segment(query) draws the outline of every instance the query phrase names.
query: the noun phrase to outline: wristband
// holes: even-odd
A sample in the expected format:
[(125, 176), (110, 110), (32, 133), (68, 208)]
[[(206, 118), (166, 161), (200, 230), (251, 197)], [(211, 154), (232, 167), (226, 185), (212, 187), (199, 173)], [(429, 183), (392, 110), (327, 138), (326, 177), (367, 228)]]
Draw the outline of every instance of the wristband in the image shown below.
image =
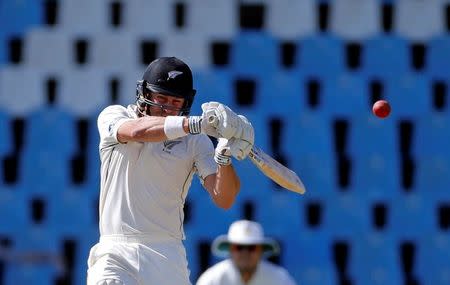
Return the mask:
[(191, 116), (188, 119), (189, 134), (197, 134), (201, 133), (201, 127), (202, 117), (200, 116)]
[(188, 134), (184, 131), (183, 124), (185, 117), (183, 116), (168, 116), (165, 118), (164, 127), (164, 132), (167, 138), (170, 140), (185, 136)]

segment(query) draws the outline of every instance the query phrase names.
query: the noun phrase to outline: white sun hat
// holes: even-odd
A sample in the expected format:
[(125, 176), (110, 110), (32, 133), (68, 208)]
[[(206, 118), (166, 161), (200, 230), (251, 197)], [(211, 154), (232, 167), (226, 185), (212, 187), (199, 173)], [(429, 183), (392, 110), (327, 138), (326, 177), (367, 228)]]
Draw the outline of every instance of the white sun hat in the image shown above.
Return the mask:
[(260, 224), (256, 222), (247, 220), (240, 220), (231, 224), (228, 231), (228, 235), (220, 235), (213, 241), (212, 246), (212, 251), (216, 256), (223, 257), (229, 257), (229, 252), (230, 244), (249, 245), (262, 245), (263, 249), (263, 255), (266, 257), (279, 254), (279, 244), (273, 239), (265, 237), (263, 230)]

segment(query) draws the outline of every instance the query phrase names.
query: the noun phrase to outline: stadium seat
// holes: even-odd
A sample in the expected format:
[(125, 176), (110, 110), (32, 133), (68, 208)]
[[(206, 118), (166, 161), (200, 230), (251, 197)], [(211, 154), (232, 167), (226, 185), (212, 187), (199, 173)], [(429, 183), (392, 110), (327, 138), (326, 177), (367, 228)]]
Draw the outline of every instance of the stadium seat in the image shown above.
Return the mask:
[(305, 78), (302, 77), (299, 72), (295, 72), (280, 70), (271, 74), (259, 82), (259, 89), (257, 103), (259, 108), (264, 111), (265, 116), (278, 116), (286, 119), (286, 120), (294, 114), (303, 112), (307, 107), (307, 103), (305, 93)]
[(0, 1), (0, 27), (2, 27), (2, 31), (7, 35), (21, 35), (25, 33), (29, 28), (42, 24), (43, 20), (43, 1), (39, 0), (25, 0), (23, 1)]
[(74, 63), (73, 43), (75, 39), (64, 33), (58, 33), (54, 28), (40, 27), (42, 28), (35, 29), (26, 34), (24, 49), (24, 65), (37, 69), (43, 72), (59, 73), (70, 68)]
[(73, 115), (83, 117), (89, 117), (92, 113), (97, 111), (100, 107), (108, 105), (111, 100), (107, 91), (108, 79), (104, 71), (99, 69), (88, 68), (84, 69), (76, 69), (66, 70), (62, 75), (62, 81), (60, 95), (60, 105), (70, 111)]
[(43, 74), (38, 70), (21, 67), (13, 67), (9, 66), (0, 69), (0, 104), (3, 108), (7, 108), (7, 112), (12, 116), (22, 117), (44, 105), (45, 99), (43, 92)]
[(416, 240), (422, 237), (432, 234), (435, 228), (435, 208), (429, 196), (423, 193), (408, 193), (401, 195), (404, 197), (399, 196), (397, 200), (392, 203), (392, 207), (390, 207), (389, 228), (389, 233), (398, 240)]
[(426, 41), (444, 32), (444, 14), (442, 11), (442, 1), (438, 0), (424, 1), (420, 1), (400, 0), (395, 2), (395, 11), (393, 27), (396, 33), (412, 41)]
[(77, 192), (72, 188), (66, 188), (66, 190), (56, 192), (47, 199), (47, 223), (48, 227), (53, 228), (57, 236), (62, 237), (67, 236), (81, 238), (85, 235), (85, 230), (97, 225), (95, 217), (97, 213), (96, 205), (84, 192)]
[(397, 154), (397, 144), (398, 140), (397, 133), (397, 127), (396, 122), (392, 121), (380, 120), (367, 111), (366, 113), (355, 117), (351, 120), (348, 135), (348, 145), (347, 150), (350, 155), (356, 157), (360, 157), (373, 154), (382, 154), (385, 156), (391, 157)]
[(416, 259), (417, 261), (416, 271), (421, 284), (449, 284), (450, 280), (450, 263), (448, 262), (450, 259), (450, 240), (447, 232), (440, 232), (427, 236), (420, 240), (420, 242), (417, 247), (418, 250)]
[(0, 193), (0, 217), (2, 217), (0, 225), (0, 235), (5, 236), (14, 237), (21, 234), (21, 231), (29, 226), (30, 222), (29, 218), (31, 214), (28, 205), (29, 200), (28, 197), (19, 191), (15, 190), (21, 190), (16, 187), (6, 186), (2, 186)]
[[(93, 2), (88, 0), (66, 0), (60, 2), (60, 13), (58, 26), (58, 30), (62, 33), (73, 36), (91, 36), (94, 38), (99, 34), (108, 32), (108, 26), (109, 20), (108, 15), (110, 0), (102, 0)], [(84, 19), (81, 22), (80, 19)]]
[(355, 281), (355, 284), (366, 284), (370, 285), (385, 284), (404, 284), (404, 279), (401, 266), (401, 260), (398, 251), (398, 242), (390, 236), (383, 233), (371, 232), (366, 232), (352, 238), (349, 264), (350, 278)]
[(249, 31), (242, 31), (234, 37), (232, 44), (230, 58), (231, 68), (235, 71), (248, 75), (254, 75), (263, 77), (268, 72), (274, 71), (278, 68), (279, 64), (278, 44), (276, 39), (272, 35), (263, 32)]
[(450, 63), (450, 58), (448, 55), (448, 50), (450, 50), (450, 36), (445, 34), (437, 36), (429, 41), (429, 49), (427, 57), (427, 72), (429, 76), (434, 79), (438, 79), (447, 80), (450, 78), (450, 72), (448, 67)]
[(374, 77), (384, 79), (396, 77), (409, 71), (410, 67), (409, 50), (408, 41), (398, 36), (381, 34), (365, 40), (361, 59), (362, 73), (370, 78)]
[(224, 40), (233, 38), (237, 32), (237, 26), (236, 24), (238, 20), (237, 14), (237, 10), (234, 3), (227, 0), (221, 0), (212, 2), (199, 0), (192, 1), (189, 1), (187, 5), (187, 26), (182, 30), (190, 33), (194, 33), (201, 36), (206, 36), (206, 39), (217, 39)]
[[(43, 150), (58, 151), (58, 155), (68, 158), (78, 147), (76, 138), (75, 119), (67, 110), (54, 106), (46, 106), (38, 109), (27, 116), (27, 127), (25, 135), (24, 146), (25, 151), (30, 150), (31, 152), (39, 150)], [(46, 132), (45, 136), (42, 134), (47, 130), (52, 130), (52, 132)]]
[(210, 65), (209, 38), (205, 36), (192, 32), (194, 33), (174, 33), (169, 37), (165, 37), (160, 40), (160, 47), (158, 56), (173, 56), (175, 55), (182, 60), (189, 64), (192, 69), (197, 69), (208, 68)]
[(416, 158), (425, 159), (431, 156), (448, 156), (448, 152), (447, 147), (450, 143), (450, 125), (447, 114), (442, 113), (434, 113), (419, 117), (415, 125), (415, 135), (412, 144), (412, 152)]
[[(432, 111), (432, 99), (430, 82), (420, 74), (408, 73), (396, 78), (391, 78), (386, 81), (386, 95), (385, 99), (389, 102), (393, 110), (394, 110), (390, 116), (396, 118), (416, 118), (422, 115), (429, 115)], [(408, 105), (404, 103), (408, 101)]]
[(139, 51), (138, 40), (135, 35), (124, 32), (115, 32), (104, 33), (97, 35), (91, 39), (92, 47), (92, 59), (90, 62), (93, 68), (102, 69), (119, 74), (124, 74), (131, 70), (134, 70), (140, 67), (139, 56), (138, 57)]
[(286, 151), (293, 155), (300, 156), (306, 154), (318, 154), (322, 156), (328, 156), (332, 158), (334, 151), (332, 132), (332, 122), (317, 112), (308, 111), (304, 111), (286, 121), (286, 139), (284, 142), (285, 145), (291, 147), (286, 147)]
[(419, 157), (416, 161), (415, 184), (415, 188), (422, 193), (429, 195), (430, 199), (435, 200), (439, 198), (449, 198), (448, 191), (448, 185), (450, 185), (450, 160), (448, 154), (434, 154), (427, 156), (423, 157)]
[(345, 193), (340, 193), (336, 191), (332, 194), (329, 194), (326, 198), (326, 203), (324, 206), (323, 216), (324, 221), (322, 225), (324, 230), (328, 231), (333, 238), (342, 239), (349, 239), (362, 233), (369, 231), (371, 228), (371, 222), (367, 200), (360, 199), (359, 196), (349, 192)]
[[(268, 189), (259, 189), (259, 192), (265, 196), (260, 201), (266, 200), (271, 202), (269, 203), (256, 203), (254, 219), (262, 225), (266, 232), (276, 236), (285, 237), (289, 235), (293, 232), (301, 234), (301, 231), (306, 228), (304, 214), (302, 206), (302, 202), (303, 197), (295, 193), (286, 190), (270, 191), (270, 196), (265, 194), (263, 191), (269, 192)], [(254, 197), (255, 201), (261, 197), (257, 193)], [(241, 189), (244, 191), (247, 189)]]
[(154, 0), (150, 1), (146, 0), (139, 0), (135, 1), (127, 1), (124, 11), (124, 28), (132, 34), (149, 37), (164, 37), (172, 33), (175, 29), (175, 23), (173, 9), (175, 1), (173, 0), (168, 1), (164, 0)]
[(270, 33), (278, 39), (285, 40), (295, 41), (296, 39), (311, 35), (317, 31), (316, 25), (317, 21), (317, 15), (314, 1), (310, 0), (299, 1), (285, 0), (279, 1), (269, 1), (267, 8), (267, 28)]
[[(20, 256), (16, 260), (6, 267), (4, 280), (6, 284), (53, 284), (54, 280), (58, 275), (63, 273), (63, 258), (60, 254), (61, 246), (56, 236), (48, 229), (46, 229), (39, 224), (23, 229), (20, 235), (16, 236), (13, 242), (14, 245), (11, 249)], [(57, 259), (60, 258), (59, 265)]]
[(400, 163), (398, 155), (390, 156), (383, 153), (376, 154), (371, 154), (352, 157), (352, 172), (350, 186), (356, 191), (361, 192), (370, 197), (388, 198), (389, 199), (393, 198), (400, 190), (401, 182)]
[(300, 284), (318, 285), (323, 284), (338, 284), (337, 275), (332, 262), (333, 258), (332, 251), (332, 240), (328, 233), (320, 229), (316, 230), (306, 230), (301, 232), (298, 236), (290, 237), (283, 237), (283, 239), (289, 238), (287, 245), (291, 245), (295, 247), (290, 250), (284, 250), (282, 253), (283, 258), (286, 268), (290, 268), (289, 272), (292, 274), (296, 281)]
[(8, 153), (12, 150), (13, 146), (12, 128), (11, 127), (12, 118), (9, 115), (5, 110), (3, 107), (1, 110), (0, 108), (0, 137), (2, 138), (0, 141), (0, 157), (4, 157), (4, 155)]
[(230, 72), (225, 70), (209, 69), (198, 69), (193, 71), (194, 87), (197, 91), (196, 95), (191, 111), (192, 114), (199, 114), (202, 112), (201, 105), (205, 102), (215, 101), (225, 104), (231, 108), (233, 108), (233, 96), (234, 92), (233, 87), (232, 76)]
[(325, 115), (332, 117), (340, 116), (348, 118), (359, 114), (366, 113), (370, 106), (369, 97), (366, 86), (367, 86), (366, 81), (362, 78), (360, 76), (349, 73), (340, 73), (339, 75), (331, 76), (322, 81), (324, 87), (322, 109)]
[[(375, 0), (364, 1), (346, 0), (333, 1), (331, 12), (331, 29), (333, 33), (349, 41), (358, 41), (367, 39), (375, 35), (379, 32), (380, 6), (379, 1)], [(355, 11), (359, 11), (356, 14)]]
[(343, 43), (341, 39), (335, 36), (327, 34), (315, 34), (308, 37), (303, 38), (297, 41), (296, 62), (296, 67), (307, 76), (332, 76), (345, 70), (345, 55)]

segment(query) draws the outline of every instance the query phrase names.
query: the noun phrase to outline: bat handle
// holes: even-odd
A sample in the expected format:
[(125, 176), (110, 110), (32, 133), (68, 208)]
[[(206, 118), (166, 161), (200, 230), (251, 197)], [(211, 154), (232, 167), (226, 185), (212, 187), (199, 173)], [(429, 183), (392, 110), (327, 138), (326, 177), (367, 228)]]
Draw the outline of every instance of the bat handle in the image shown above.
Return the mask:
[(208, 124), (214, 127), (217, 127), (218, 123), (218, 119), (216, 115), (215, 114), (211, 114), (207, 116)]

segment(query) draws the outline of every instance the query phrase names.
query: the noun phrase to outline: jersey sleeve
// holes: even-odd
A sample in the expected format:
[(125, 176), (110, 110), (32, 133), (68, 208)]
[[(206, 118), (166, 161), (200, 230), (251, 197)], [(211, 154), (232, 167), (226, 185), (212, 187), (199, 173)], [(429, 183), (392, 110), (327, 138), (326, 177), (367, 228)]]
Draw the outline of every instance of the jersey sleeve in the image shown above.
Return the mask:
[(214, 160), (214, 148), (212, 142), (207, 135), (199, 134), (196, 144), (196, 152), (194, 160), (195, 166), (199, 177), (202, 184), (203, 184), (203, 181), (207, 176), (215, 173), (217, 169), (217, 166)]
[(122, 123), (133, 119), (129, 115), (127, 110), (125, 107), (118, 105), (113, 105), (106, 108), (99, 114), (97, 122), (100, 138), (100, 149), (102, 149), (120, 143), (117, 138), (117, 132)]

